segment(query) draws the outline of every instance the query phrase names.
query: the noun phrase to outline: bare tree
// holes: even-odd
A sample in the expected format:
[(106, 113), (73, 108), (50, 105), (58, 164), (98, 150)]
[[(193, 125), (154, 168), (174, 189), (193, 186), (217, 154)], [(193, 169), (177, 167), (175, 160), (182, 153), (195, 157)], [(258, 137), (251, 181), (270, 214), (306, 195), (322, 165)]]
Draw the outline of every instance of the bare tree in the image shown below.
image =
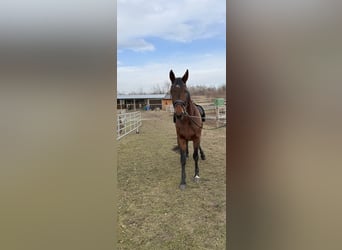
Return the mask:
[[(199, 95), (197, 96), (216, 97), (214, 98), (220, 97), (225, 98), (226, 96), (226, 84), (223, 84), (217, 87), (210, 87), (203, 85), (198, 85), (188, 86), (189, 90), (193, 96)], [(141, 86), (138, 90), (139, 91), (133, 91), (128, 94), (169, 94), (170, 90), (170, 83), (166, 81), (162, 84), (156, 83), (151, 89), (151, 91), (147, 92), (146, 93)]]
[(163, 93), (168, 94), (169, 94), (170, 90), (170, 83), (167, 81), (165, 81), (162, 88), (163, 92)]
[(209, 87), (201, 85), (197, 85), (188, 87), (192, 95), (199, 95), (209, 97), (223, 97), (223, 99), (226, 95), (226, 85), (224, 84), (218, 87)]
[(163, 92), (159, 84), (157, 83), (153, 86), (152, 90), (152, 94), (162, 94)]

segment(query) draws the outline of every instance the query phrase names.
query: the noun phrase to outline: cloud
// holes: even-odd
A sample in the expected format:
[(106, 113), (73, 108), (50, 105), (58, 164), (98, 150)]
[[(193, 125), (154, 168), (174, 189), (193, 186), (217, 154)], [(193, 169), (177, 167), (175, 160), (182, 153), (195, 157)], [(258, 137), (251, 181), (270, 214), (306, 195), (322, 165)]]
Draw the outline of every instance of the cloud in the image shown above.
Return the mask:
[(132, 39), (124, 42), (125, 46), (130, 48), (132, 50), (136, 52), (147, 51), (153, 51), (155, 48), (153, 44), (147, 42), (143, 39)]
[[(226, 29), (226, 2), (222, 0), (176, 0), (172, 1), (164, 0), (147, 1), (143, 0), (117, 0), (117, 36), (118, 50), (122, 63), (118, 64), (117, 73), (117, 88), (120, 93), (127, 93), (142, 90), (149, 93), (158, 83), (161, 87), (170, 81), (168, 77), (171, 68), (178, 75), (182, 75), (188, 68), (190, 73), (188, 84), (193, 85), (220, 85), (226, 83), (226, 61), (224, 49), (195, 42), (199, 39), (208, 38), (215, 42), (216, 39), (224, 42)], [(171, 49), (164, 49), (160, 52), (156, 48), (165, 47), (164, 41), (174, 41), (186, 44), (192, 48), (185, 51), (176, 46)], [(136, 56), (131, 53), (126, 54), (127, 50), (138, 52), (154, 51), (155, 52)], [(155, 40), (159, 44), (153, 44)]]
[[(146, 42), (146, 37), (156, 37), (164, 39), (182, 42), (189, 42), (196, 39), (206, 38), (221, 35), (225, 32), (226, 8), (226, 4), (224, 0), (176, 0), (172, 1), (164, 0), (154, 1), (132, 0), (119, 0), (117, 3), (117, 13), (118, 49), (131, 49), (137, 51), (152, 50), (153, 45)], [(141, 43), (137, 43), (137, 41), (145, 41)]]

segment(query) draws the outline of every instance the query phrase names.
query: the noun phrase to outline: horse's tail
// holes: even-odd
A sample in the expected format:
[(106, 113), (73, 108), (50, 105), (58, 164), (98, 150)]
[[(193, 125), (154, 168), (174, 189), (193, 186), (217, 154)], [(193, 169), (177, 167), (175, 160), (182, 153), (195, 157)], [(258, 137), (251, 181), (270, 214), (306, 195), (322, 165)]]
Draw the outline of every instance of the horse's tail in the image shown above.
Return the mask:
[(173, 147), (172, 150), (172, 151), (176, 152), (180, 150), (180, 149), (179, 145), (177, 145)]

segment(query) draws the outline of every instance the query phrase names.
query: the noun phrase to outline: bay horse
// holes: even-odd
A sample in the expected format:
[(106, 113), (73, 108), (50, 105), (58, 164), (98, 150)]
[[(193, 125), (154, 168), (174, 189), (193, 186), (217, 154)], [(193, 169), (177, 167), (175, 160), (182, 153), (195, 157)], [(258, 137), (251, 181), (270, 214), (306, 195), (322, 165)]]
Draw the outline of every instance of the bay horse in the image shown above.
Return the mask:
[(194, 150), (193, 154), (193, 158), (195, 162), (195, 168), (194, 181), (198, 182), (200, 178), (199, 173), (198, 160), (199, 158), (198, 153), (199, 149), (201, 154), (201, 159), (204, 160), (205, 158), (204, 152), (200, 146), (202, 128), (203, 126), (203, 119), (200, 112), (198, 107), (196, 105), (191, 99), (190, 93), (187, 88), (186, 83), (188, 79), (189, 73), (187, 69), (183, 77), (176, 77), (174, 73), (171, 69), (169, 75), (172, 84), (171, 87), (170, 92), (174, 109), (175, 124), (177, 136), (177, 140), (178, 146), (180, 150), (181, 172), (181, 178), (180, 189), (183, 190), (186, 188), (186, 176), (185, 169), (186, 159), (188, 152), (188, 141), (193, 141), (193, 146)]

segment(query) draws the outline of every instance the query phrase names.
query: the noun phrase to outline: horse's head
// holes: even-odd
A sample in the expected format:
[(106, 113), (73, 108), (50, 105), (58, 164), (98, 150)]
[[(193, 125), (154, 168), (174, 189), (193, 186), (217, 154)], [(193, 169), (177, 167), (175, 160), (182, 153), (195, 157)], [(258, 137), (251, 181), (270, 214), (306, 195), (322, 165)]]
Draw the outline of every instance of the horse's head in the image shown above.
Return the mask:
[(182, 78), (178, 77), (176, 78), (173, 71), (171, 70), (169, 76), (170, 74), (170, 79), (172, 84), (171, 86), (170, 93), (172, 97), (172, 100), (176, 116), (178, 119), (182, 119), (182, 118), (186, 111), (186, 109), (189, 104), (190, 98), (190, 94), (188, 90), (187, 89), (186, 82), (188, 78), (188, 71), (187, 69), (185, 73)]

